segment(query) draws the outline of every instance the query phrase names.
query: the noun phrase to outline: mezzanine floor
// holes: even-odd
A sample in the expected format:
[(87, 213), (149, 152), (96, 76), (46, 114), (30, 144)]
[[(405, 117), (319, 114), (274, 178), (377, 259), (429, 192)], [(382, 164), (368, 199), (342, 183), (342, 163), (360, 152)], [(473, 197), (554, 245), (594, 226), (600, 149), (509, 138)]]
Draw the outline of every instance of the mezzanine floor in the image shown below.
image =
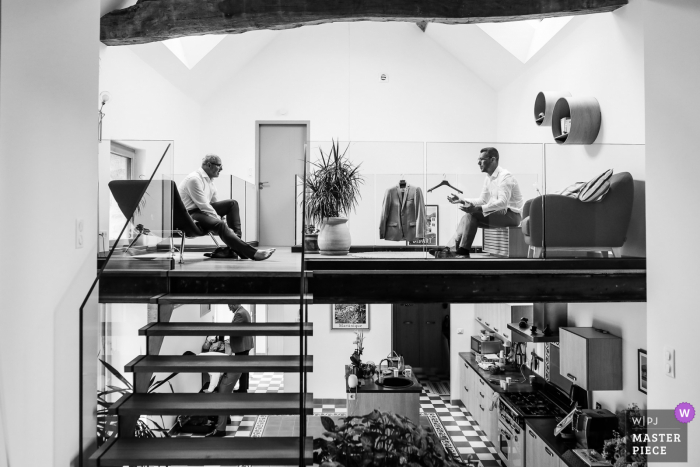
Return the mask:
[(100, 302), (163, 303), (167, 301), (182, 303), (214, 303), (246, 298), (246, 303), (298, 303), (302, 284), (308, 303), (364, 303), (429, 302), (467, 303), (544, 301), (553, 302), (626, 302), (646, 300), (646, 260), (642, 258), (591, 258), (519, 259), (497, 258), (477, 253), (470, 259), (438, 259), (416, 252), (412, 257), (404, 252), (360, 253), (342, 257), (306, 255), (304, 278), (301, 278), (302, 255), (280, 247), (270, 259), (260, 262), (247, 260), (211, 259), (196, 251), (184, 253), (184, 265), (165, 254), (150, 255), (153, 259), (112, 258), (100, 281)]

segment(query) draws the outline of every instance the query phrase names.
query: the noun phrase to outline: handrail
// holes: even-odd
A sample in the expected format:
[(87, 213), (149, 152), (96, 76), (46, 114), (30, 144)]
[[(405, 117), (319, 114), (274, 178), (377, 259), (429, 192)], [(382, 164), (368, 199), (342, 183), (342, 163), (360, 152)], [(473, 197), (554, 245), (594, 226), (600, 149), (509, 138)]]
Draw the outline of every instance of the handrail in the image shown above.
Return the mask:
[(305, 371), (304, 362), (306, 357), (308, 340), (303, 328), (308, 320), (308, 305), (306, 301), (305, 252), (304, 243), (306, 232), (305, 233), (306, 213), (306, 184), (307, 152), (308, 144), (304, 143), (303, 173), (302, 206), (302, 220), (301, 225), (302, 233), (301, 238), (302, 242), (301, 255), (300, 285), (299, 314), (299, 362), (300, 376), (299, 381), (300, 407), (299, 411), (300, 423), (299, 450), (299, 466), (302, 467), (306, 466), (305, 459), (305, 444), (307, 428), (305, 411), (307, 382), (307, 372)]
[[(83, 372), (84, 368), (83, 361), (84, 345), (83, 338), (84, 326), (83, 328), (84, 309), (111, 257), (136, 210), (138, 203), (136, 203), (130, 216), (128, 216), (125, 223), (107, 257), (98, 272), (79, 308), (79, 408), (78, 414), (79, 420), (79, 446), (78, 463), (79, 467), (83, 466), (84, 453), (83, 436)], [(145, 186), (138, 199), (141, 200), (145, 194), (149, 186), (172, 144), (173, 143), (169, 143)]]

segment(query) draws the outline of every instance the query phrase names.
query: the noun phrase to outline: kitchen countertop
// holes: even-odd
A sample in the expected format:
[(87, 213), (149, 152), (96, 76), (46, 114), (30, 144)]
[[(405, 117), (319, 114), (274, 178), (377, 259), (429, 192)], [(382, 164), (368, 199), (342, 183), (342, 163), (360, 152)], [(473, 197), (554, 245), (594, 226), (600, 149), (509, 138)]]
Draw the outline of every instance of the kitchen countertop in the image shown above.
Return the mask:
[[(357, 391), (353, 390), (352, 392), (356, 392), (359, 394), (364, 393), (418, 393), (422, 392), (423, 388), (413, 372), (412, 373), (410, 378), (413, 382), (413, 385), (403, 388), (387, 388), (374, 382), (365, 382), (357, 388)], [(346, 394), (352, 391), (350, 389), (347, 385), (347, 378), (350, 369), (350, 365), (345, 366)], [(406, 368), (410, 368), (412, 367), (407, 365)], [(365, 381), (367, 380), (360, 379), (360, 381)]]
[(575, 439), (564, 439), (559, 436), (554, 436), (554, 430), (558, 422), (555, 418), (526, 418), (525, 421), (528, 429), (532, 429), (558, 457), (560, 457), (565, 464), (570, 467), (587, 467), (587, 464), (576, 455), (571, 449), (576, 448), (576, 443)]
[[(506, 377), (511, 377), (513, 381), (522, 381), (523, 375), (512, 365), (507, 365), (505, 373), (496, 374), (492, 374), (481, 369), (476, 361), (474, 354), (471, 352), (460, 352), (459, 355), (471, 368), (475, 370), (480, 377), (497, 393), (512, 392), (520, 392), (525, 393), (534, 391), (528, 382), (512, 382), (505, 391), (500, 386), (500, 381), (506, 379)], [(522, 370), (526, 377), (532, 374), (529, 369), (525, 368)], [(491, 381), (497, 381), (493, 384)]]

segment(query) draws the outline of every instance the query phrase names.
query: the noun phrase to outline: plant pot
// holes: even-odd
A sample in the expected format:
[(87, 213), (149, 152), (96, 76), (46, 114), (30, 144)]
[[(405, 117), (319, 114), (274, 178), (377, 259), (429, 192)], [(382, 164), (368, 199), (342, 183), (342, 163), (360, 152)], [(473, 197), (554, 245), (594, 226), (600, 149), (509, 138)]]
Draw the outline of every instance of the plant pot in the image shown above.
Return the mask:
[(307, 252), (318, 252), (319, 249), (318, 244), (318, 238), (319, 234), (306, 234), (304, 237), (304, 250)]
[(351, 237), (347, 223), (348, 219), (340, 217), (325, 218), (322, 224), (320, 232), (318, 236), (318, 245), (321, 255), (347, 255), (351, 245)]

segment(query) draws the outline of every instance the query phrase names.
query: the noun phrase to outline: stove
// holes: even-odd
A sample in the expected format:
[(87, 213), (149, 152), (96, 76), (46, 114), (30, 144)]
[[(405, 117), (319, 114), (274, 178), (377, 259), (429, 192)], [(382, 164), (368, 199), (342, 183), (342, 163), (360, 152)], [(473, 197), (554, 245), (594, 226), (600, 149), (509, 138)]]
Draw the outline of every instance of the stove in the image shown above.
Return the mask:
[(531, 393), (508, 393), (501, 395), (506, 398), (509, 406), (519, 415), (523, 417), (562, 417), (566, 416), (566, 412), (560, 407), (553, 402), (540, 391)]

